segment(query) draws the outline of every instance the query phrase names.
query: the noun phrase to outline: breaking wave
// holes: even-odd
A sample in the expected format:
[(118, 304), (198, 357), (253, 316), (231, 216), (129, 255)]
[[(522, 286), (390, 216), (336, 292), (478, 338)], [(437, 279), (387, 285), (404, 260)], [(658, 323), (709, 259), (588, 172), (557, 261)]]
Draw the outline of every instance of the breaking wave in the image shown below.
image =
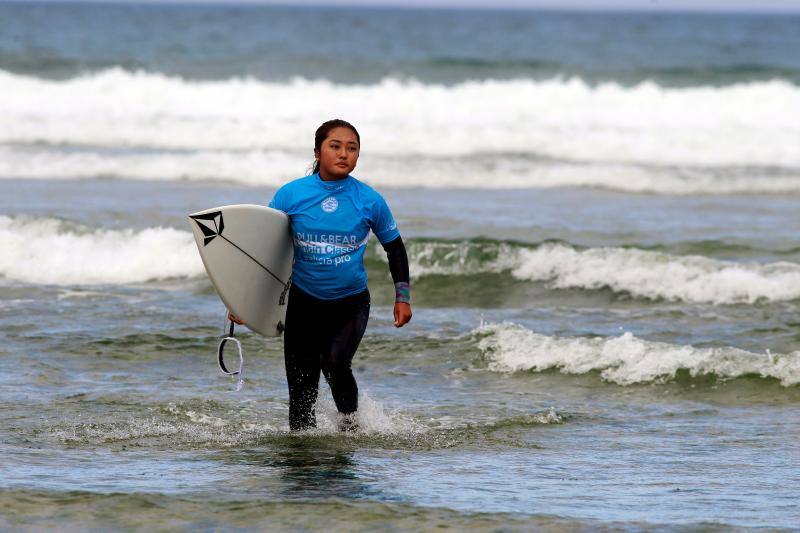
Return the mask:
[(158, 227), (139, 230), (129, 229), (112, 230), (91, 228), (52, 218), (10, 217), (0, 215), (0, 276), (27, 283), (65, 285), (132, 283), (202, 275), (204, 270), (191, 233), (171, 228)]
[[(725, 261), (697, 255), (680, 255), (634, 248), (604, 247), (581, 249), (566, 243), (544, 243), (536, 245), (489, 240), (441, 241), (409, 239), (407, 243), (412, 276), (415, 280), (434, 275), (450, 277), (490, 274), (509, 276), (519, 283), (541, 282), (551, 289), (608, 290), (636, 298), (714, 304), (729, 304), (788, 301), (800, 299), (800, 265), (787, 261), (765, 263)], [(93, 228), (53, 218), (11, 217), (0, 215), (0, 276), (24, 283), (63, 285), (121, 284), (203, 276), (204, 270), (191, 232), (167, 227), (112, 229)], [(374, 241), (368, 256), (368, 267), (386, 259)]]
[(627, 332), (619, 337), (565, 338), (542, 335), (512, 323), (482, 325), (472, 332), (479, 340), (478, 347), (487, 361), (489, 370), (499, 372), (536, 371), (556, 370), (566, 374), (584, 374), (598, 371), (603, 379), (622, 385), (668, 381), (674, 379), (680, 371), (687, 371), (692, 377), (712, 375), (724, 379), (754, 375), (778, 380), (784, 387), (800, 384), (800, 351), (785, 354), (755, 353), (731, 347), (699, 348), (642, 340)]
[(508, 273), (517, 280), (543, 282), (555, 289), (611, 290), (638, 298), (716, 304), (755, 303), (761, 301), (788, 301), (800, 298), (800, 264), (786, 261), (765, 264), (724, 261), (696, 255), (676, 255), (662, 252), (632, 248), (606, 247), (581, 249), (565, 243), (547, 243), (531, 246), (495, 241), (413, 242), (409, 244), (412, 275), (418, 278), (427, 275), (465, 275), (487, 273)]
[(697, 256), (679, 256), (635, 249), (611, 248), (596, 248), (580, 250), (564, 245), (545, 245), (532, 250), (520, 250), (518, 263), (512, 270), (512, 275), (519, 279), (548, 281), (553, 288), (601, 289), (608, 288), (615, 292), (623, 292), (639, 298), (715, 304), (754, 303), (761, 301), (786, 301), (800, 298), (800, 265), (788, 262), (778, 262), (766, 264), (728, 262)]
[(21, 179), (114, 177), (159, 180), (221, 180), (273, 186), (302, 173), (311, 160), (310, 134), (324, 116), (346, 116), (360, 127), (364, 143), (359, 175), (380, 186), (507, 188), (572, 186), (670, 194), (773, 192), (800, 192), (800, 154), (795, 146), (800, 130), (794, 117), (800, 114), (800, 87), (781, 80), (751, 82), (721, 87), (670, 88), (646, 81), (630, 88), (613, 82), (592, 85), (580, 79), (466, 81), (453, 86), (387, 79), (375, 84), (339, 85), (323, 80), (296, 79), (281, 83), (242, 78), (214, 81), (192, 81), (159, 74), (113, 68), (62, 81), (44, 80), (0, 71), (0, 109), (5, 121), (0, 136), (0, 177)]

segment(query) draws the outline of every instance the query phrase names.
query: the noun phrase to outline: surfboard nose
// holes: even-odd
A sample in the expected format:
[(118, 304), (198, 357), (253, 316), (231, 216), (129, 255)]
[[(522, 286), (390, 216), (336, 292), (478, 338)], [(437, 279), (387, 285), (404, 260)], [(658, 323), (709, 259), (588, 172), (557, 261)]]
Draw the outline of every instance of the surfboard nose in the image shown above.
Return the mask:
[(289, 230), (289, 220), (286, 214), (267, 207), (247, 204), (216, 207), (188, 215), (199, 253), (213, 286), (229, 310), (244, 321), (249, 328), (266, 336), (276, 336), (281, 334), (285, 318), (287, 296), (292, 271), (293, 245)]
[(204, 240), (203, 246), (208, 245), (213, 239), (219, 235), (222, 235), (224, 228), (224, 220), (222, 211), (216, 210), (218, 211), (213, 211), (198, 213), (189, 216), (190, 219), (194, 221), (203, 234)]

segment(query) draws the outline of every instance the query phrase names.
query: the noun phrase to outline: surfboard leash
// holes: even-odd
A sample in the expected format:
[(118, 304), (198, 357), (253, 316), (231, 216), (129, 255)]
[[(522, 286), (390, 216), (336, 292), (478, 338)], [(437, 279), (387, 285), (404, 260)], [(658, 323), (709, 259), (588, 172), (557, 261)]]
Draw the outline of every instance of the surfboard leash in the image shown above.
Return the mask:
[[(221, 369), (224, 374), (238, 377), (236, 388), (236, 391), (240, 391), (243, 387), (244, 383), (243, 374), (243, 368), (244, 364), (242, 347), (240, 341), (234, 337), (234, 331), (235, 323), (231, 320), (227, 336), (222, 339), (218, 347), (218, 362)], [(225, 346), (228, 341), (232, 341), (237, 345), (240, 363), (238, 371), (229, 371), (224, 362), (224, 350)]]

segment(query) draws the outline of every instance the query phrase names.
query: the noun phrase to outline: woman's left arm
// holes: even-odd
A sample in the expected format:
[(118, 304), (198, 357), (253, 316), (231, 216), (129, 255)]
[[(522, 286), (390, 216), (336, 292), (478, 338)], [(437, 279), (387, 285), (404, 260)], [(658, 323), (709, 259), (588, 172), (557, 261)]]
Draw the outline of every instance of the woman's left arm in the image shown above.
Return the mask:
[(391, 274), (395, 288), (395, 295), (394, 316), (395, 326), (399, 328), (403, 326), (411, 320), (412, 314), (410, 302), (410, 281), (409, 268), (407, 254), (402, 238), (399, 236), (395, 239), (382, 245), (387, 254)]

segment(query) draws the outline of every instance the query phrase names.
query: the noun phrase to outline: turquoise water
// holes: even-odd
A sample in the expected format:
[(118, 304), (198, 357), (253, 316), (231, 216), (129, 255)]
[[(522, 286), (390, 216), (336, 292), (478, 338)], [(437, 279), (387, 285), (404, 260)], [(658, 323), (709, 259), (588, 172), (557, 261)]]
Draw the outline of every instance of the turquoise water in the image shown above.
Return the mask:
[[(800, 111), (796, 18), (776, 16), (598, 14), (1, 4), (0, 48), (0, 338), (0, 527), (7, 529), (435, 529), (729, 530), (734, 527), (795, 528), (799, 522), (800, 264), (796, 109)], [(243, 332), (246, 382), (242, 391), (216, 367), (216, 346), (223, 331), (224, 309), (204, 274), (185, 215), (214, 205), (268, 202), (278, 185), (306, 171), (314, 127), (333, 115), (350, 119), (360, 128), (364, 144), (357, 174), (387, 197), (408, 247), (414, 291), (414, 321), (399, 331), (391, 323), (392, 286), (383, 252), (373, 240), (366, 254), (374, 310), (354, 367), (362, 394), (359, 433), (339, 435), (327, 385), (321, 385), (318, 431), (290, 434), (281, 341)], [(355, 44), (339, 65), (314, 36), (322, 16), (352, 33)]]

